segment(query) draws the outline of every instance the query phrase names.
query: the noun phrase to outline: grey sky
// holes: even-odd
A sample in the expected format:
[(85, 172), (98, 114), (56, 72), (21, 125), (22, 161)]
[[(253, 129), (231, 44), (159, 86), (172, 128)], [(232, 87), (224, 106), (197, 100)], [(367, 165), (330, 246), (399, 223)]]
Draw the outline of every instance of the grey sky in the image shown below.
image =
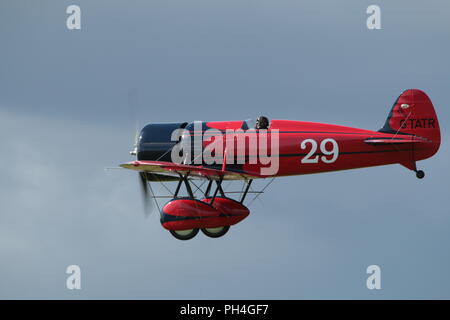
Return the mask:
[[(446, 1), (378, 1), (382, 11), (382, 30), (368, 31), (365, 10), (373, 1), (41, 1), (5, 0), (0, 2), (0, 194), (0, 298), (425, 298), (450, 298), (450, 214), (447, 203), (450, 177), (449, 169), (448, 92), (450, 84), (450, 3)], [(444, 141), (437, 156), (418, 164), (428, 174), (422, 182), (400, 165), (279, 179), (272, 184), (268, 192), (252, 204), (250, 217), (235, 227), (223, 238), (213, 240), (201, 235), (189, 242), (176, 241), (161, 227), (156, 214), (144, 220), (136, 174), (118, 170), (106, 172), (102, 169), (133, 159), (128, 154), (133, 142), (135, 125), (155, 121), (233, 120), (266, 115), (272, 118), (326, 122), (379, 130), (395, 98), (406, 88), (421, 88), (429, 94), (438, 114)], [(82, 31), (68, 31), (65, 25), (66, 7), (75, 3), (82, 7)], [(65, 268), (71, 264), (81, 265), (82, 291), (70, 291), (65, 288)], [(382, 269), (382, 291), (369, 291), (365, 286), (367, 265), (378, 264)]]

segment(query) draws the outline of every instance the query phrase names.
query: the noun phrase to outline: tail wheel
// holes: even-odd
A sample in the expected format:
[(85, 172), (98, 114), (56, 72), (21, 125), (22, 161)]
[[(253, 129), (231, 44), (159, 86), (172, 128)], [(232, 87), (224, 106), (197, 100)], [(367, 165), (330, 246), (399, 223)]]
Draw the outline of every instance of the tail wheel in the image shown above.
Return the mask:
[(417, 171), (416, 172), (416, 176), (418, 179), (422, 179), (426, 176), (425, 175), (424, 171), (420, 170), (419, 170)]
[(189, 240), (193, 238), (198, 234), (199, 230), (198, 228), (194, 228), (196, 229), (180, 230), (170, 230), (170, 232), (176, 239), (181, 240)]
[(204, 234), (209, 237), (213, 238), (217, 238), (221, 237), (227, 233), (230, 228), (229, 226), (222, 226), (224, 227), (210, 228), (203, 228), (201, 229)]

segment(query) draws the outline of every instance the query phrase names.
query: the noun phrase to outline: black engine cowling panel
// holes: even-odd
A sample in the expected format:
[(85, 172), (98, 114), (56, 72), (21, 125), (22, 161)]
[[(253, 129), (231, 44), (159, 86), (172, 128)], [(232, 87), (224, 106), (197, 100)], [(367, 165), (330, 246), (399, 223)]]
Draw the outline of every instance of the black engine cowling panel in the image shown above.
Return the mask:
[(185, 123), (152, 123), (145, 126), (141, 131), (137, 148), (137, 160), (162, 161), (171, 161), (171, 148), (179, 141), (171, 141), (171, 137), (174, 130), (181, 128), (185, 128), (188, 123), (184, 122)]

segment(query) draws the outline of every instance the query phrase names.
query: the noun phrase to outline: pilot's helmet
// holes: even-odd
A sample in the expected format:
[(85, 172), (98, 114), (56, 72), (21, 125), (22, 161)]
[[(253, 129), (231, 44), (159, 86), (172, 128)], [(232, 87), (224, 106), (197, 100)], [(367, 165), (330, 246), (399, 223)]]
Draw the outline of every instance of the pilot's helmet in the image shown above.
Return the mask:
[(268, 118), (264, 116), (261, 116), (257, 118), (256, 123), (256, 128), (259, 129), (267, 129), (269, 126), (269, 120)]

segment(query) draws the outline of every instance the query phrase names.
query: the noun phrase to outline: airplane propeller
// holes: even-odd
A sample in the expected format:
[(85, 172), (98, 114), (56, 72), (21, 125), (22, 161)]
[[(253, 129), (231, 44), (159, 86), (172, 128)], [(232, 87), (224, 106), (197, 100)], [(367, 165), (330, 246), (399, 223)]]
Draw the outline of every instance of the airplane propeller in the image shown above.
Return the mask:
[(141, 190), (142, 198), (143, 196), (144, 211), (145, 217), (148, 218), (151, 214), (154, 211), (155, 207), (154, 201), (156, 201), (153, 191), (147, 179), (146, 173), (144, 172), (139, 172), (139, 178)]
[(133, 148), (130, 152), (129, 151), (130, 155), (136, 156), (137, 154), (137, 148), (139, 141), (139, 128), (137, 123), (136, 126), (134, 141)]
[[(142, 197), (143, 197), (144, 211), (145, 217), (148, 218), (155, 209), (155, 205), (156, 199), (155, 199), (153, 191), (147, 178), (147, 174), (144, 172), (139, 172), (139, 179)], [(133, 149), (130, 153), (132, 155), (137, 156), (137, 148), (139, 140), (139, 130), (136, 130), (135, 141)]]
[[(153, 191), (150, 185), (145, 172), (139, 172), (139, 181), (144, 208), (144, 214), (147, 219), (155, 209), (155, 205), (154, 201), (156, 202)], [(135, 133), (134, 138), (133, 149), (129, 153), (134, 156), (137, 156), (137, 148), (139, 143), (140, 133), (139, 121), (137, 120), (138, 106), (137, 89), (133, 88), (128, 91), (128, 105), (130, 113), (130, 117), (135, 119)]]

